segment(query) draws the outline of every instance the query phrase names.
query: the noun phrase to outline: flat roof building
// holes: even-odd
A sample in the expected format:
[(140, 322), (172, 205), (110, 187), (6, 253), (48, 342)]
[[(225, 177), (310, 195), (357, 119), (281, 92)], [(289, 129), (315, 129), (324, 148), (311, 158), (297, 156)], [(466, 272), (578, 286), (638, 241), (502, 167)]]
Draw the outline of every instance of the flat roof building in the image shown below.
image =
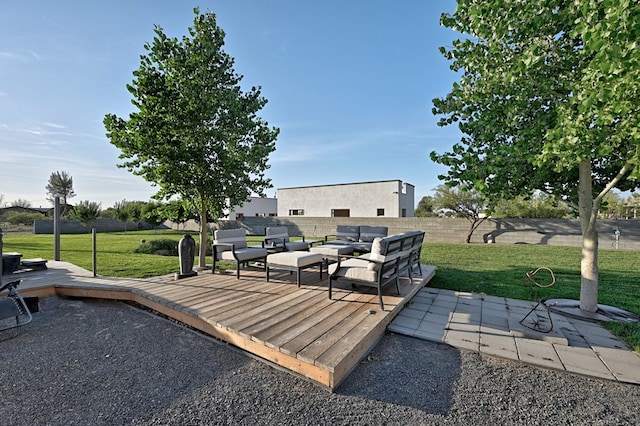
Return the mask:
[(251, 196), (243, 205), (234, 207), (223, 219), (232, 220), (242, 220), (243, 217), (256, 216), (263, 217), (276, 216), (278, 200), (276, 198), (260, 197)]
[(399, 180), (380, 181), (324, 185), (299, 187), (279, 188), (277, 196), (277, 212), (279, 216), (342, 217), (414, 217), (414, 186)]

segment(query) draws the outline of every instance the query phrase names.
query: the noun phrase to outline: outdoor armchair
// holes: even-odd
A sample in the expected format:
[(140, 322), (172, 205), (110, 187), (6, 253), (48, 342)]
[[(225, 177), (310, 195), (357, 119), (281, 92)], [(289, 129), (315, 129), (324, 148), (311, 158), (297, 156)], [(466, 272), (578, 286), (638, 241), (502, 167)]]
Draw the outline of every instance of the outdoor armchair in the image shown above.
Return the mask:
[(261, 261), (266, 264), (267, 249), (263, 247), (250, 247), (247, 245), (246, 230), (242, 228), (237, 229), (219, 230), (214, 231), (213, 253), (213, 261), (212, 274), (215, 270), (216, 262), (221, 260), (232, 261), (236, 261), (236, 276), (239, 280), (241, 264), (247, 266), (250, 261)]
[(288, 232), (288, 228), (285, 226), (281, 226), (277, 227), (267, 227), (265, 230), (265, 238), (262, 246), (269, 249), (280, 249), (284, 251), (307, 251), (310, 245), (302, 236), (302, 241), (291, 241)]

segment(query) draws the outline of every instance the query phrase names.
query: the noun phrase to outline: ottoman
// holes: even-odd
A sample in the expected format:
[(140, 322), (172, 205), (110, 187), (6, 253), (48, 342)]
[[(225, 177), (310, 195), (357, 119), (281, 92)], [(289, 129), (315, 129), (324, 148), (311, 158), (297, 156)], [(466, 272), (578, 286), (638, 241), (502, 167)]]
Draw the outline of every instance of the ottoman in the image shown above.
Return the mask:
[(310, 252), (313, 253), (321, 254), (323, 258), (326, 265), (328, 265), (330, 261), (336, 260), (341, 255), (350, 255), (355, 251), (351, 245), (331, 244), (325, 244), (318, 246), (310, 248)]
[(286, 270), (296, 272), (297, 287), (300, 287), (300, 280), (301, 270), (318, 265), (320, 269), (320, 277), (322, 280), (323, 268), (323, 255), (316, 253), (312, 253), (304, 251), (289, 251), (270, 254), (267, 256), (266, 263), (266, 281), (269, 282), (269, 273), (270, 269)]

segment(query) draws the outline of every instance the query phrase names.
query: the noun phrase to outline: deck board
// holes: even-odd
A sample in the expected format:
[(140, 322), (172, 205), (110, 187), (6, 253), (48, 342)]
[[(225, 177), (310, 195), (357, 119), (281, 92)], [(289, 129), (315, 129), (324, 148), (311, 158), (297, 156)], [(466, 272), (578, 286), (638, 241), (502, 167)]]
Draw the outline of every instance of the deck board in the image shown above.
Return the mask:
[(300, 289), (296, 284), (296, 276), (285, 271), (274, 271), (267, 283), (264, 270), (242, 269), (240, 279), (236, 279), (235, 274), (215, 274), (205, 271), (193, 277), (176, 280), (173, 274), (142, 279), (122, 279), (106, 277), (93, 277), (90, 272), (64, 262), (49, 262), (49, 270), (31, 272), (20, 277), (23, 281), (21, 288), (23, 295), (39, 295), (44, 298), (55, 294), (132, 301), (148, 307), (314, 381), (327, 388), (334, 389), (375, 345), (383, 334), (387, 326), (411, 297), (435, 275), (435, 267), (422, 265), (423, 277), (414, 277), (413, 283), (407, 278), (401, 279), (400, 295), (395, 295), (395, 288), (386, 288), (383, 294), (386, 311), (381, 311), (375, 289), (339, 285), (334, 288), (332, 300), (328, 298), (326, 273), (321, 281), (316, 267), (302, 272)]

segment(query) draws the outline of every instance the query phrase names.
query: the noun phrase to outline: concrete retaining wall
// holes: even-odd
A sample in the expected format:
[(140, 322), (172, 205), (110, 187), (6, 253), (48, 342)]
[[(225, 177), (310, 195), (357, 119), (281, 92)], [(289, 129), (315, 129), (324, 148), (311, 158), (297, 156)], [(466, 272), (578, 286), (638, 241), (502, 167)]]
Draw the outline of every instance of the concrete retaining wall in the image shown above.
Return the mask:
[[(224, 229), (242, 227), (246, 229), (249, 235), (264, 235), (266, 226), (288, 226), (290, 235), (313, 237), (321, 237), (335, 233), (336, 225), (355, 225), (388, 226), (390, 235), (415, 230), (423, 230), (426, 235), (425, 241), (434, 242), (464, 243), (470, 226), (468, 220), (455, 218), (330, 218), (305, 217), (246, 217), (241, 221), (223, 220), (210, 224), (211, 229), (220, 228)], [(473, 234), (471, 243), (486, 243), (492, 237), (496, 244), (542, 244), (568, 246), (582, 246), (581, 226), (578, 220), (558, 219), (486, 219)], [(616, 227), (621, 231), (617, 248), (640, 250), (640, 220), (599, 220), (598, 227), (600, 248), (616, 248), (615, 235)], [(176, 230), (199, 231), (199, 225), (194, 221), (189, 221), (185, 225), (165, 222), (164, 227)], [(135, 229), (135, 225), (127, 229)]]
[[(455, 218), (341, 218), (283, 217), (261, 218), (251, 217), (239, 222), (232, 221), (220, 222), (218, 226), (231, 227), (241, 226), (246, 228), (249, 234), (264, 235), (265, 228), (269, 226), (287, 226), (291, 235), (302, 235), (319, 237), (335, 233), (335, 228), (337, 224), (355, 225), (388, 226), (390, 235), (413, 230), (423, 230), (426, 234), (426, 241), (464, 243), (470, 226), (468, 220)], [(486, 219), (473, 234), (471, 243), (486, 243), (491, 235), (497, 244), (543, 244), (569, 246), (581, 246), (582, 242), (581, 228), (578, 220), (552, 219)], [(620, 230), (618, 249), (640, 249), (640, 220), (602, 220), (598, 222), (599, 242), (601, 248), (615, 248), (615, 231), (618, 226)]]

